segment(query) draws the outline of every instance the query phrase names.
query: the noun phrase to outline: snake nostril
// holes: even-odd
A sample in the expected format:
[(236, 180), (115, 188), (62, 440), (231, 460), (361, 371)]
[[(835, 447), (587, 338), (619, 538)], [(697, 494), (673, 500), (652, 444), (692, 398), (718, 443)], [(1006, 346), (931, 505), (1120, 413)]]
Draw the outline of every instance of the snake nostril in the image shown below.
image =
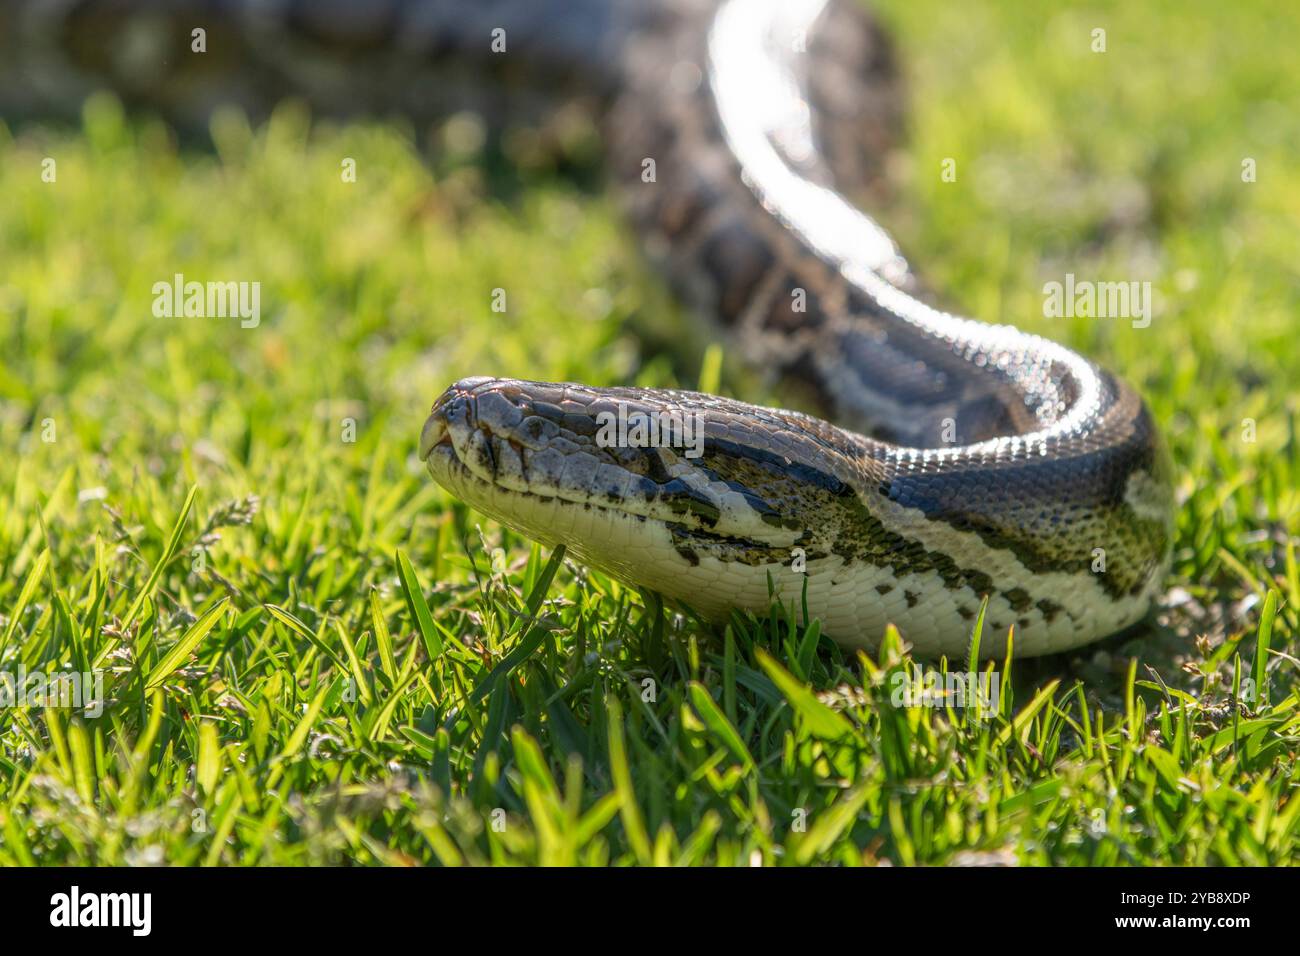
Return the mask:
[(458, 434), (476, 428), (476, 398), (472, 391), (466, 388), (466, 383), (480, 383), (488, 380), (480, 378), (461, 380), (448, 387), (434, 402), (422, 430), (419, 445), (419, 457), (425, 460), (436, 446), (453, 443), (453, 430)]

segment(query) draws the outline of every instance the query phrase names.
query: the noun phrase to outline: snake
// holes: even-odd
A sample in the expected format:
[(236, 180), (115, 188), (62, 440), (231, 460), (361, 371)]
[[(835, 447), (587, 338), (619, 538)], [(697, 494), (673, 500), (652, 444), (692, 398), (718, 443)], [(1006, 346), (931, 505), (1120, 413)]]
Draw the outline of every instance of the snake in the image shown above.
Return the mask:
[(1145, 618), (1168, 573), (1174, 533), (1173, 468), (1152, 414), (1131, 385), (1052, 340), (935, 307), (890, 234), (854, 199), (874, 194), (900, 125), (902, 90), (893, 50), (877, 19), (854, 0), (118, 0), (19, 0), (0, 13), (0, 116), (66, 110), (102, 86), (184, 122), (200, 122), (223, 102), (257, 113), (289, 93), (328, 113), (403, 113), (423, 121), (462, 107), (508, 118), (576, 101), (596, 113), (608, 174), (635, 234), (694, 318), (809, 411), (767, 407), (700, 392), (475, 376), (459, 379), (436, 398), (419, 434), (418, 455), (435, 481), (468, 507), (536, 541), (714, 622), (783, 605), (820, 622), (821, 631), (846, 649), (877, 650), (891, 625), (918, 657), (967, 654), (979, 620), (979, 657), (1051, 655), (1133, 628)]

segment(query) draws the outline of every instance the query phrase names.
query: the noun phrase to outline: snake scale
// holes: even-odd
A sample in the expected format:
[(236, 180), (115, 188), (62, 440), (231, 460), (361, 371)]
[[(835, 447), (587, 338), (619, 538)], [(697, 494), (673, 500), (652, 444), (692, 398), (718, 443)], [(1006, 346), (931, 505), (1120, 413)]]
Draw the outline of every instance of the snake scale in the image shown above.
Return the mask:
[[(21, 0), (0, 11), (0, 112), (58, 111), (103, 84), (180, 120), (203, 120), (217, 103), (234, 102), (255, 113), (289, 92), (330, 113), (400, 112), (424, 119), (467, 105), (488, 113), (577, 98), (599, 107), (608, 166), (644, 246), (685, 300), (747, 360), (791, 383), (832, 420), (691, 392), (466, 377), (437, 398), (418, 447), (434, 479), (472, 507), (547, 545), (564, 545), (582, 561), (718, 619), (736, 608), (765, 613), (773, 597), (808, 610), (841, 645), (873, 647), (892, 622), (920, 655), (963, 654), (982, 600), (988, 599), (982, 656), (1003, 655), (1011, 628), (1020, 657), (1061, 651), (1122, 630), (1143, 617), (1167, 570), (1172, 538), (1171, 468), (1150, 414), (1132, 388), (1077, 354), (1037, 336), (952, 315), (921, 302), (917, 282), (888, 233), (846, 198), (873, 184), (897, 123), (900, 97), (890, 50), (872, 18), (851, 0), (300, 0)], [(190, 54), (195, 26), (207, 31), (203, 55)]]

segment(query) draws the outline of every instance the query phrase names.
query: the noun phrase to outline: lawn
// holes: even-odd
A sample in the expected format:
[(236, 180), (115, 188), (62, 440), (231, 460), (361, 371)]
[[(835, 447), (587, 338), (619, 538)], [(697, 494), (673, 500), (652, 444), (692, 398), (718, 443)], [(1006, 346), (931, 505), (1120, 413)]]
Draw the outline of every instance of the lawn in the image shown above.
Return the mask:
[[(1276, 864), (1300, 859), (1300, 631), (1297, 268), (1300, 207), (1299, 13), (1285, 4), (1103, 4), (1077, 9), (889, 0), (883, 8), (909, 82), (908, 139), (889, 165), (889, 198), (879, 212), (943, 302), (1061, 340), (1125, 376), (1146, 395), (1174, 453), (1180, 506), (1174, 564), (1161, 608), (1142, 630), (1066, 656), (990, 666), (999, 686), (989, 710), (898, 705), (899, 678), (935, 664), (910, 659), (891, 633), (876, 657), (844, 653), (788, 612), (707, 627), (470, 512), (427, 479), (414, 451), (428, 404), (450, 382), (467, 374), (711, 388), (759, 402), (775, 395), (704, 342), (643, 261), (599, 179), (594, 132), (577, 128), (557, 156), (523, 133), (485, 144), (471, 116), (418, 132), (397, 123), (318, 124), (290, 103), (257, 127), (232, 113), (214, 119), (210, 143), (179, 143), (162, 122), (96, 98), (78, 123), (0, 126), (0, 672), (101, 672), (103, 707), (0, 709), (0, 864), (811, 863)], [(1153, 322), (1044, 318), (1043, 284), (1065, 276), (1153, 283)], [(155, 316), (154, 283), (185, 279), (260, 281), (260, 321)]]

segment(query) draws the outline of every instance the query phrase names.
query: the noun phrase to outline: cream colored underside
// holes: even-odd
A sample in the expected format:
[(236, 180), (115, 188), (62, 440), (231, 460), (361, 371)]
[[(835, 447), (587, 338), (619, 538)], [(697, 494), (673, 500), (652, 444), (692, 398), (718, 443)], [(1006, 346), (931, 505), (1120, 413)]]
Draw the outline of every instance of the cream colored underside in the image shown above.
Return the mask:
[[(678, 553), (666, 525), (613, 510), (512, 491), (475, 479), (459, 466), (443, 481), (451, 492), (484, 513), (548, 545), (564, 544), (578, 559), (621, 580), (653, 589), (713, 619), (723, 619), (733, 607), (764, 615), (770, 607), (768, 580), (770, 575), (782, 603), (799, 609), (806, 581), (809, 613), (820, 620), (824, 632), (843, 647), (876, 649), (887, 625), (893, 623), (919, 656), (961, 658), (967, 655), (972, 628), (960, 611), (979, 606), (979, 597), (966, 588), (951, 589), (933, 572), (897, 575), (892, 566), (847, 565), (837, 556), (807, 562), (806, 573), (795, 572), (788, 563), (755, 566), (721, 560), (699, 552), (696, 565)], [(1009, 551), (988, 548), (978, 537), (927, 521), (915, 511), (894, 506), (885, 518), (890, 527), (952, 557), (959, 565), (986, 570), (1004, 591), (1020, 587), (1036, 601), (1043, 597), (1064, 608), (1049, 622), (1035, 606), (1017, 613), (1000, 594), (990, 597), (987, 622), (1027, 622), (1015, 628), (1015, 656), (1036, 656), (1070, 649), (1130, 625), (1144, 614), (1150, 595), (1115, 601), (1105, 597), (1091, 575), (1030, 572)], [(1008, 633), (986, 625), (981, 642), (981, 658), (1004, 657)], [(887, 585), (891, 589), (883, 595), (876, 588)], [(917, 598), (910, 607), (907, 591)]]

